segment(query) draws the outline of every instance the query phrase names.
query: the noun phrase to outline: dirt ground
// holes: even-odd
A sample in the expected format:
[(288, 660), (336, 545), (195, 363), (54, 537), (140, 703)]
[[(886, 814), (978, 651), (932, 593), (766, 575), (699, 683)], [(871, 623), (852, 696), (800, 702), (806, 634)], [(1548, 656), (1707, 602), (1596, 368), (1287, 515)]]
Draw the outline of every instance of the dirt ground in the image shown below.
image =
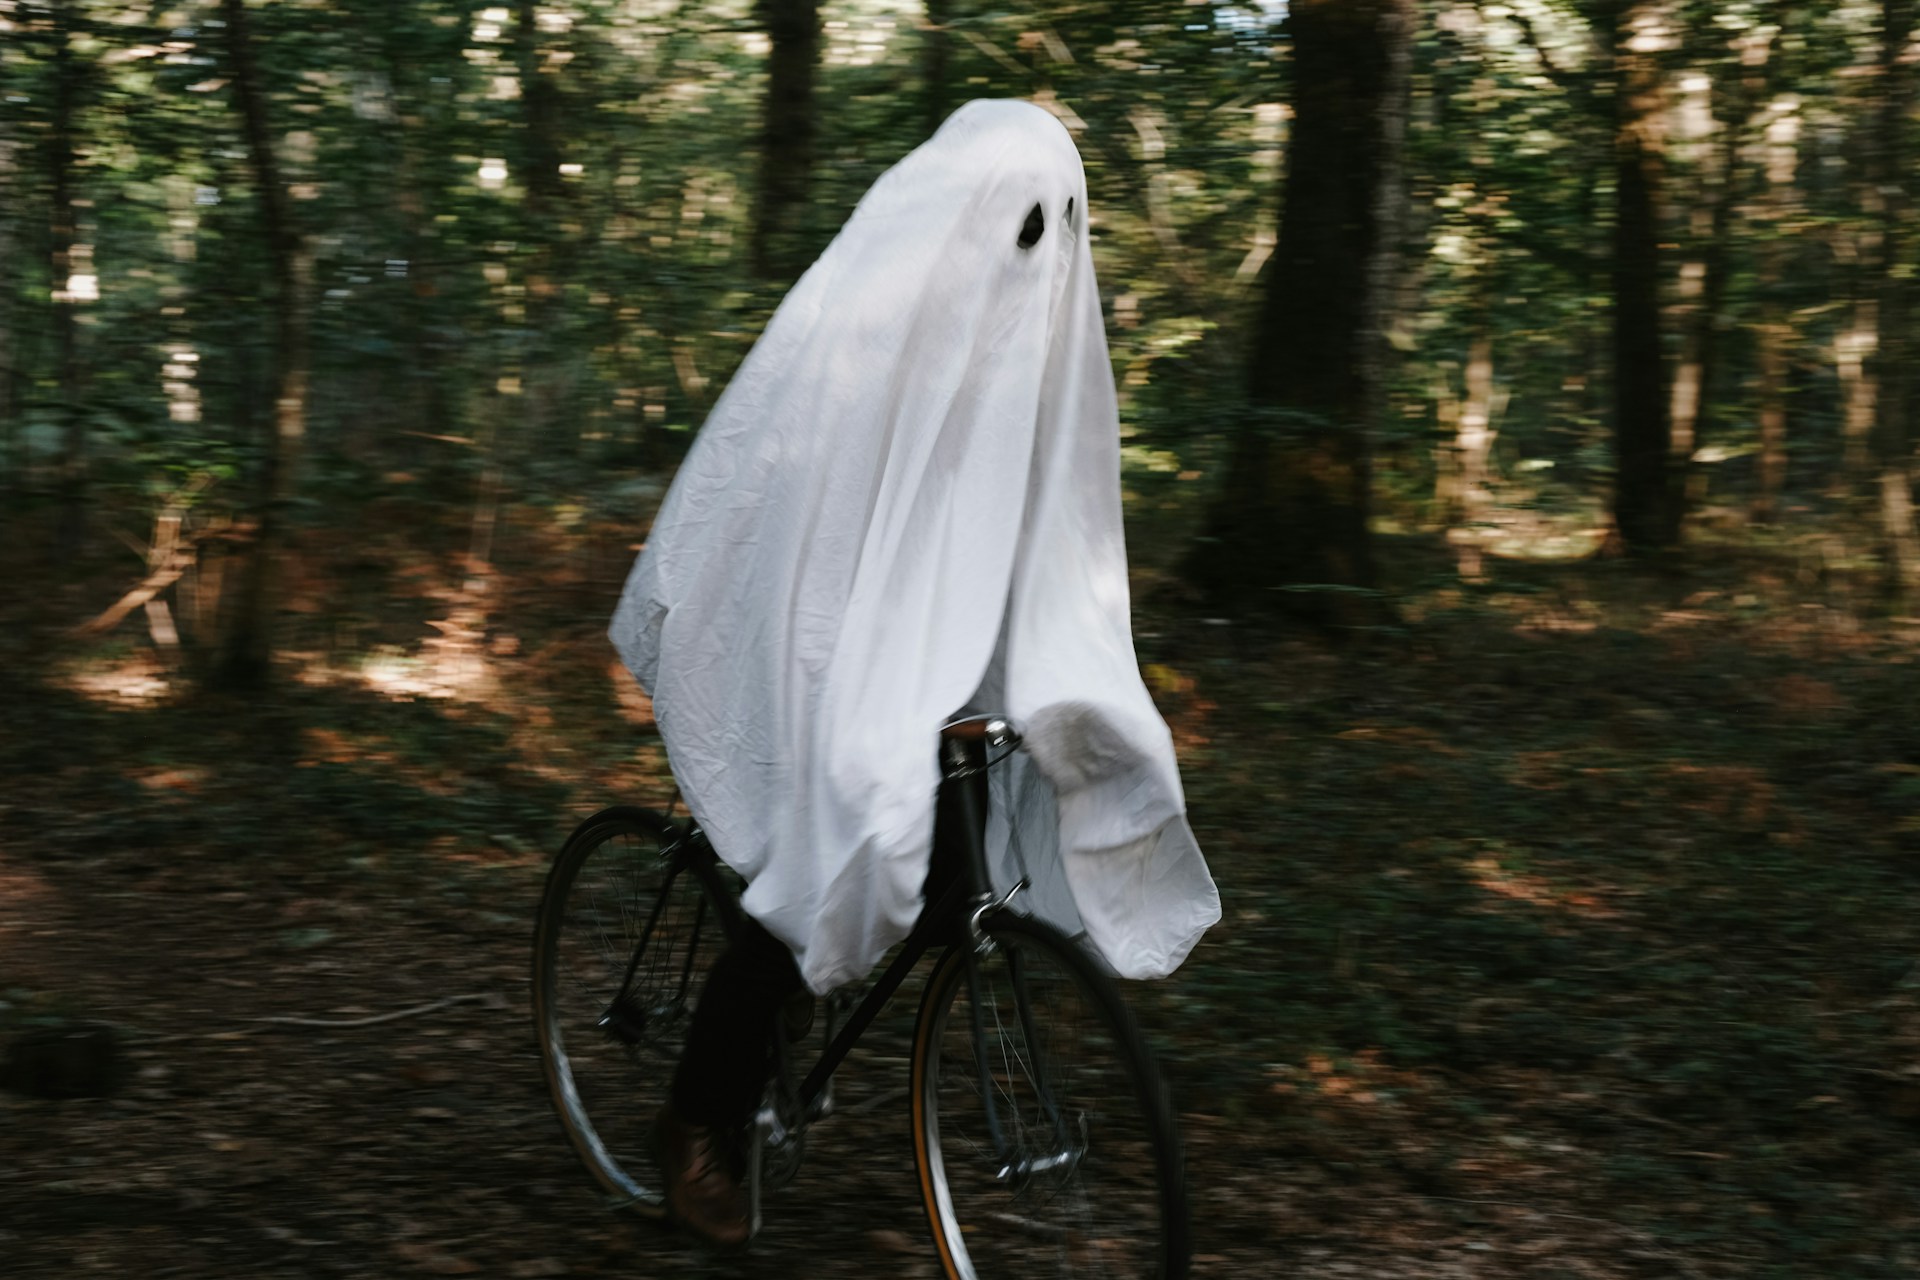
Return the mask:
[[(123, 1033), (130, 1079), (112, 1098), (48, 1101), (0, 1093), (0, 1246), (10, 1276), (726, 1275), (732, 1276), (934, 1276), (912, 1165), (903, 1092), (915, 990), (903, 990), (839, 1078), (841, 1113), (814, 1128), (801, 1175), (769, 1205), (767, 1230), (745, 1256), (714, 1257), (658, 1225), (602, 1208), (552, 1118), (532, 1040), (526, 991), (530, 922), (545, 862), (538, 851), (508, 851), (485, 839), (442, 842), (440, 859), (394, 857), (346, 874), (290, 866), (303, 842), (297, 832), (275, 831), (255, 858), (203, 847), (191, 773), (161, 781), (126, 810), (82, 812), (14, 789), (6, 804), (0, 945), (9, 996), (43, 1012), (107, 1021)], [(1477, 1275), (1474, 1231), (1414, 1232), (1394, 1204), (1315, 1241), (1278, 1235), (1292, 1217), (1285, 1161), (1192, 1097), (1182, 1099), (1196, 1210), (1197, 1275), (1261, 1276), (1285, 1260), (1298, 1275)], [(360, 1028), (307, 1025), (381, 1018)]]
[[(1604, 614), (1586, 583), (1407, 611), (1411, 638), (1358, 655), (1177, 611), (1144, 615), (1140, 653), (1179, 743), (1195, 823), (1228, 912), (1175, 980), (1131, 992), (1165, 1064), (1186, 1136), (1197, 1277), (1894, 1277), (1920, 1273), (1920, 980), (1915, 979), (1920, 732), (1911, 724), (1914, 637), (1783, 604), (1764, 635), (1749, 597), (1694, 581)], [(75, 1019), (111, 1025), (125, 1046), (126, 1083), (110, 1096), (55, 1101), (0, 1091), (0, 1272), (8, 1276), (272, 1277), (458, 1275), (932, 1276), (902, 1101), (912, 990), (899, 998), (840, 1078), (843, 1112), (813, 1130), (808, 1161), (747, 1254), (716, 1258), (660, 1226), (603, 1208), (552, 1119), (529, 1027), (526, 962), (545, 862), (573, 823), (606, 802), (664, 805), (671, 787), (645, 705), (613, 665), (599, 631), (631, 552), (630, 529), (566, 543), (528, 516), (483, 582), (403, 543), (297, 564), (278, 691), (266, 700), (193, 696), (137, 623), (83, 644), (65, 629), (113, 601), (138, 572), (108, 560), (35, 577), (24, 542), (2, 555), (19, 587), (0, 604), (0, 1044)]]
[[(437, 868), (379, 869), (343, 880), (293, 870), (277, 855), (246, 862), (193, 849), (191, 803), (162, 795), (152, 803), (178, 816), (178, 839), (144, 845), (127, 837), (134, 824), (14, 802), (6, 810), (5, 982), (14, 994), (57, 991), (59, 1008), (110, 1022), (124, 1033), (131, 1079), (112, 1098), (47, 1101), (0, 1094), (0, 1247), (14, 1276), (629, 1275), (934, 1276), (912, 1168), (903, 1087), (915, 992), (903, 991), (839, 1077), (841, 1113), (815, 1128), (801, 1176), (770, 1205), (767, 1231), (744, 1257), (713, 1257), (663, 1227), (601, 1208), (551, 1115), (531, 1037), (526, 992), (529, 921), (542, 867), (538, 858), (484, 847)], [(1274, 1154), (1247, 1147), (1220, 1119), (1191, 1108), (1186, 1118), (1199, 1212), (1200, 1274), (1260, 1276), (1286, 1255), (1306, 1274), (1358, 1274), (1355, 1247), (1289, 1248), (1271, 1236), (1282, 1174)], [(1419, 1265), (1371, 1243), (1365, 1273), (1443, 1274), (1444, 1248)], [(346, 1029), (306, 1024), (378, 1018), (404, 1015)]]

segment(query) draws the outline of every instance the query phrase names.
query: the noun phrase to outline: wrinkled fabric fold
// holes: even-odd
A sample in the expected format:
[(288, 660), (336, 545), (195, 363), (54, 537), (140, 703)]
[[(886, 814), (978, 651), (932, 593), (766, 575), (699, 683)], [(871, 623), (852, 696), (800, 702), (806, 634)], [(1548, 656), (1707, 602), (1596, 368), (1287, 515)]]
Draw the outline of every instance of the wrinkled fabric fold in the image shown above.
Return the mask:
[[(1027, 788), (1000, 828), (1044, 834), (1089, 940), (1118, 974), (1146, 978), (1171, 972), (1218, 916), (1218, 896), (1188, 825), (1170, 736), (1146, 692), (1133, 654), (1119, 485), (1119, 428), (1098, 295), (1084, 230), (1085, 186), (1078, 156), (1064, 127), (1032, 103), (971, 102), (875, 183), (831, 245), (788, 295), (710, 415), (666, 497), (613, 618), (611, 640), (650, 693), (677, 782), (720, 855), (749, 880), (745, 909), (793, 949), (808, 986), (822, 992), (863, 976), (919, 915), (938, 788), (934, 730), (984, 693), (1022, 728), (1043, 787)], [(1046, 229), (1029, 249), (1016, 240), (1036, 204)]]

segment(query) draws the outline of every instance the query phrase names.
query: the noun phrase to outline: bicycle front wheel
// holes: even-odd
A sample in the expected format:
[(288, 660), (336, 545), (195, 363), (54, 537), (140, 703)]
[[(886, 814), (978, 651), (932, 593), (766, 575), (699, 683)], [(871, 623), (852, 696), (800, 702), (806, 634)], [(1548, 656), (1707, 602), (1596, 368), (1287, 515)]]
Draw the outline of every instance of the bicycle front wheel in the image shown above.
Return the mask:
[(1176, 1280), (1186, 1274), (1189, 1256), (1188, 1217), (1175, 1128), (1156, 1069), (1115, 984), (1078, 945), (1044, 923), (1003, 914), (984, 925), (989, 948), (950, 948), (929, 979), (915, 1035), (911, 1084), (915, 1152), (923, 1198), (940, 1259), (949, 1280), (995, 1280), (1044, 1275)]
[(663, 1211), (663, 1196), (649, 1155), (649, 1129), (656, 1111), (665, 1104), (690, 1021), (711, 963), (726, 944), (710, 893), (711, 862), (681, 828), (649, 810), (618, 806), (587, 819), (566, 842), (551, 868), (538, 915), (533, 956), (532, 997), (536, 1036), (555, 1111), (577, 1155), (613, 1203), (656, 1215)]

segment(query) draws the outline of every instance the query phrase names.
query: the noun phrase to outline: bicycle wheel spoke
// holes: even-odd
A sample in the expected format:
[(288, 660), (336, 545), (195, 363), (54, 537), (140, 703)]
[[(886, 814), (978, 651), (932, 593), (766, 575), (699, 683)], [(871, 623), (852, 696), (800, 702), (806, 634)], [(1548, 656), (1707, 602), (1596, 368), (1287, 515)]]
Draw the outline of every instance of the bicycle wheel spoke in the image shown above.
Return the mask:
[(656, 815), (640, 810), (610, 810), (583, 824), (557, 858), (541, 907), (534, 966), (535, 1026), (557, 1113), (577, 1152), (600, 1185), (616, 1200), (645, 1207), (659, 1203), (646, 1137), (654, 1114), (664, 1102), (708, 958), (701, 954), (701, 925), (706, 919), (703, 888), (673, 849), (681, 835)]
[[(1184, 1273), (1187, 1246), (1184, 1195), (1179, 1185), (1176, 1141), (1152, 1069), (1109, 980), (1059, 934), (1032, 922), (1004, 920), (991, 929), (996, 947), (971, 959), (972, 977), (960, 978), (961, 962), (949, 958), (930, 985), (916, 1056), (916, 1151), (923, 1162), (930, 1215), (950, 1277), (1058, 1276), (1174, 1277)], [(1001, 1130), (995, 1142), (988, 1099)]]

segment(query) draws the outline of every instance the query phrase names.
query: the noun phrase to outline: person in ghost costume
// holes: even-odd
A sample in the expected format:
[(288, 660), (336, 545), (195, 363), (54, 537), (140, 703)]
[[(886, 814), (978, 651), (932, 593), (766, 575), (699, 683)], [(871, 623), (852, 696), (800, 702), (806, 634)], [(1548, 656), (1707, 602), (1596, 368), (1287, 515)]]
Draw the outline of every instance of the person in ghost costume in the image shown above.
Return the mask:
[(627, 582), (609, 633), (625, 663), (648, 692), (684, 800), (722, 858), (749, 882), (742, 905), (761, 930), (716, 962), (656, 1137), (675, 1214), (701, 1234), (727, 1243), (745, 1238), (745, 1204), (716, 1136), (747, 1117), (762, 1090), (771, 1014), (802, 985), (820, 994), (860, 978), (911, 929), (923, 905), (938, 788), (937, 728), (965, 708), (999, 711), (1022, 730), (1033, 777), (988, 832), (1057, 850), (1058, 911), (1117, 975), (1141, 979), (1171, 973), (1220, 913), (1217, 892), (1189, 828), (1169, 731), (1143, 687), (1131, 640), (1116, 401), (1087, 234), (1083, 167), (1067, 130), (1043, 108), (1023, 101), (974, 101), (954, 113), (930, 139), (881, 176), (816, 263), (787, 295), (709, 416), (673, 483)]

